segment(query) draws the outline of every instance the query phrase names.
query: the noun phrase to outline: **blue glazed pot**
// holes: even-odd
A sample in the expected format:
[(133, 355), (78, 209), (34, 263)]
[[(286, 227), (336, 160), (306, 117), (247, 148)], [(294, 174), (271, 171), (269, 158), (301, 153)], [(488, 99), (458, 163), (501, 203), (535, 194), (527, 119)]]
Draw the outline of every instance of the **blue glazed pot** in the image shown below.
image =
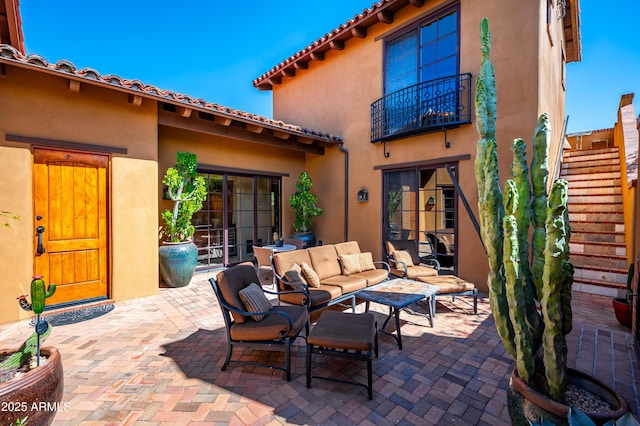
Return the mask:
[(197, 263), (198, 250), (195, 244), (191, 241), (174, 243), (170, 242), (163, 242), (159, 249), (159, 257), (160, 271), (163, 279), (168, 286), (173, 287), (183, 287), (189, 284), (195, 270)]
[(299, 239), (305, 242), (305, 248), (312, 247), (314, 247), (316, 242), (314, 234), (312, 232), (308, 231), (309, 232), (295, 232), (292, 234), (292, 238)]

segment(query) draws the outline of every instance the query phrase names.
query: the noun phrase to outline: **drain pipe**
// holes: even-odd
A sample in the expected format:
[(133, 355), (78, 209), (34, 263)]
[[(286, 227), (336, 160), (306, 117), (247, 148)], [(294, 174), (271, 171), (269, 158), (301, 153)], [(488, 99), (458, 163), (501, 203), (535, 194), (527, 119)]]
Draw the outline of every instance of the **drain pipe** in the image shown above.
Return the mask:
[(348, 197), (349, 171), (349, 152), (344, 146), (344, 142), (340, 142), (339, 146), (339, 150), (345, 154), (345, 176), (344, 199), (345, 206), (344, 209), (344, 242), (349, 241), (348, 236), (348, 221), (349, 201)]

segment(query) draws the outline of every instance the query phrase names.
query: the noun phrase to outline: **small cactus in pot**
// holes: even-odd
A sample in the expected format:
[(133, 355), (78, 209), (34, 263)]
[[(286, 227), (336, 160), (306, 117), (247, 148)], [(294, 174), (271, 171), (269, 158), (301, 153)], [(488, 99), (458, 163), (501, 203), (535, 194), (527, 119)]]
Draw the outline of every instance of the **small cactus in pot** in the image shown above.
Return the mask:
[(496, 120), (496, 87), (492, 64), (489, 58), (490, 48), (489, 22), (485, 19), (481, 22), (482, 66), (476, 85), (476, 121), (480, 138), (477, 144), (475, 170), (478, 187), (478, 202), (482, 240), (488, 256), (490, 270), (488, 280), (490, 303), (499, 335), (508, 353), (515, 359), (518, 375), (526, 382), (557, 401), (562, 402), (567, 383), (567, 349), (565, 337), (571, 330), (572, 317), (570, 304), (573, 267), (569, 261), (569, 243), (570, 231), (567, 207), (567, 181), (556, 179), (547, 195), (548, 153), (551, 131), (547, 113), (539, 117), (532, 141), (533, 154), (530, 170), (527, 164), (526, 145), (522, 139), (516, 139), (512, 145), (513, 159), (510, 171), (512, 177), (505, 182), (503, 191), (500, 184), (495, 126)]

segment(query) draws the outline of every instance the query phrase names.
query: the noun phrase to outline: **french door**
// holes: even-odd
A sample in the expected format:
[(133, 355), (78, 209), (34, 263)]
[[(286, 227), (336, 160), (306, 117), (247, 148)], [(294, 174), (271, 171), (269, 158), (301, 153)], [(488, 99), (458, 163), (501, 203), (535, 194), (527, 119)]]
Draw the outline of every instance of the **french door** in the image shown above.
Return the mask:
[(456, 272), (457, 196), (453, 182), (445, 167), (423, 167), (384, 172), (383, 179), (384, 214), (383, 221), (385, 240), (413, 240), (417, 246), (421, 256), (432, 257), (438, 260), (443, 271)]
[(202, 270), (235, 264), (253, 259), (253, 245), (266, 245), (273, 242), (273, 232), (281, 233), (281, 215), (280, 211), (281, 197), (281, 179), (277, 177), (246, 175), (226, 173), (222, 174), (203, 172), (199, 174), (207, 180), (208, 194), (201, 211), (195, 214), (192, 221), (195, 227), (194, 242), (198, 248), (198, 269)]

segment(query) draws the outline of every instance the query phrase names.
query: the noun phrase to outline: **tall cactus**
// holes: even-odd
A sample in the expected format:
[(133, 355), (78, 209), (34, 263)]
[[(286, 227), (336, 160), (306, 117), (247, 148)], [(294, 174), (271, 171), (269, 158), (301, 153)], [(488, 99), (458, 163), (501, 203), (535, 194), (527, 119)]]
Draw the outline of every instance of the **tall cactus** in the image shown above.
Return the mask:
[[(566, 383), (566, 346), (565, 335), (571, 330), (571, 287), (574, 267), (568, 261), (569, 236), (570, 232), (567, 210), (567, 182), (559, 179), (554, 182), (549, 198), (546, 193), (548, 174), (548, 149), (551, 133), (547, 114), (540, 115), (533, 137), (533, 155), (529, 180), (525, 142), (517, 138), (512, 145), (513, 159), (510, 178), (505, 183), (504, 198), (500, 185), (495, 124), (496, 120), (496, 84), (490, 57), (490, 35), (488, 19), (483, 19), (481, 25), (482, 65), (476, 84), (476, 122), (480, 138), (477, 144), (475, 170), (478, 187), (478, 202), (482, 240), (487, 252), (490, 269), (488, 279), (490, 303), (498, 332), (508, 353), (515, 358), (519, 376), (530, 384), (539, 367), (544, 369), (547, 391), (553, 399), (562, 402)], [(541, 308), (540, 314), (535, 308), (537, 300)]]

